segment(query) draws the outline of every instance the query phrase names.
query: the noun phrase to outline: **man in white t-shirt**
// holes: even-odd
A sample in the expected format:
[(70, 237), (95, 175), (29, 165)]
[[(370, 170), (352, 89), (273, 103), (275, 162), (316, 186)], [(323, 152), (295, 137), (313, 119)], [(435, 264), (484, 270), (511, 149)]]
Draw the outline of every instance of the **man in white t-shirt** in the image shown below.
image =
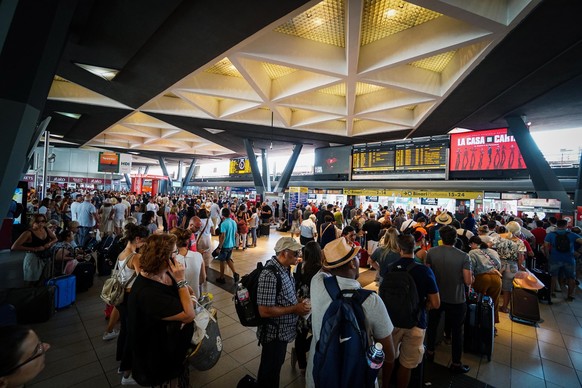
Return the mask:
[[(322, 265), (331, 275), (335, 276), (340, 289), (359, 289), (362, 287), (357, 280), (359, 273), (359, 266), (358, 253), (361, 247), (352, 245), (344, 238), (339, 238), (326, 244), (323, 250), (325, 258)], [(366, 325), (374, 339), (383, 345), (385, 358), (382, 370), (382, 375), (390, 375), (393, 367), (395, 353), (392, 338), (393, 325), (383, 302), (376, 293), (372, 293), (362, 304), (363, 309), (366, 319)], [(312, 278), (310, 291), (312, 311), (312, 330), (313, 336), (310, 349), (306, 373), (306, 387), (314, 387), (313, 373), (314, 357), (316, 346), (319, 340), (323, 324), (323, 318), (332, 300), (324, 285), (324, 277), (331, 276), (323, 272), (319, 272)]]

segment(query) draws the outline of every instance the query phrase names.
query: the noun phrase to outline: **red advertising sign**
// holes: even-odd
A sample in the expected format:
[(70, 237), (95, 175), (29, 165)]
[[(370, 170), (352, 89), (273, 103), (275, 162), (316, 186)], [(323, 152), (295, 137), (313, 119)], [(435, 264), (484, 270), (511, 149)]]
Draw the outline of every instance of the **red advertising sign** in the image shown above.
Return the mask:
[(88, 178), (76, 177), (70, 177), (70, 181), (76, 183), (85, 183), (87, 179)]
[(499, 129), (467, 132), (461, 133), (451, 134), (450, 163), (450, 171), (469, 171), (492, 170), (507, 170), (526, 169), (525, 163), (513, 136), (507, 134), (507, 128), (501, 128)]

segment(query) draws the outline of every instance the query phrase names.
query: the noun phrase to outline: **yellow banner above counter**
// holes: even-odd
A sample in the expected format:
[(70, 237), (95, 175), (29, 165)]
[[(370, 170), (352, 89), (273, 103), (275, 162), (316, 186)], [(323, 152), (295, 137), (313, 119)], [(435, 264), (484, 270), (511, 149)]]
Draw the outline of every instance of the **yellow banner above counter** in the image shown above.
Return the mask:
[(444, 198), (467, 199), (483, 199), (483, 192), (479, 191), (472, 192), (470, 191), (435, 191), (413, 190), (403, 190), (381, 189), (343, 189), (343, 195), (366, 196), (376, 196), (399, 197), (430, 198)]

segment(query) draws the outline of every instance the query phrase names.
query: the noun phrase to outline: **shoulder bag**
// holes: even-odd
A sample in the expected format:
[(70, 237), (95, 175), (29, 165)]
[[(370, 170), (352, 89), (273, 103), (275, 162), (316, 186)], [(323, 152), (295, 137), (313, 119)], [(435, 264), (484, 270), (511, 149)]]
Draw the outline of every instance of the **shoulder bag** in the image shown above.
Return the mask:
[(137, 275), (135, 271), (130, 278), (126, 282), (122, 282), (120, 278), (120, 274), (124, 269), (128, 262), (136, 253), (132, 253), (125, 261), (123, 267), (119, 268), (119, 257), (117, 260), (112, 273), (111, 277), (104, 282), (104, 285), (100, 296), (103, 301), (109, 305), (116, 306), (122, 303), (124, 299), (124, 294), (127, 283), (128, 285)]

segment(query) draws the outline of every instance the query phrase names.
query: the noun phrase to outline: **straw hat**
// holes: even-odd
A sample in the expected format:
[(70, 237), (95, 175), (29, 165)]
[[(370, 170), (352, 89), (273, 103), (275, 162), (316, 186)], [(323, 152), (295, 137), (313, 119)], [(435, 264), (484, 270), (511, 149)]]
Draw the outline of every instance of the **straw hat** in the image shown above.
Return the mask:
[(536, 290), (546, 287), (535, 275), (528, 271), (519, 271), (515, 274), (514, 283), (516, 286), (521, 288), (528, 289)]
[(350, 261), (357, 255), (361, 248), (360, 246), (353, 246), (348, 243), (345, 238), (338, 238), (328, 243), (323, 250), (324, 256), (323, 267), (327, 269), (331, 269), (335, 268), (340, 267)]
[(444, 212), (443, 212), (435, 218), (436, 222), (442, 225), (448, 225), (452, 222), (452, 218), (448, 213)]

